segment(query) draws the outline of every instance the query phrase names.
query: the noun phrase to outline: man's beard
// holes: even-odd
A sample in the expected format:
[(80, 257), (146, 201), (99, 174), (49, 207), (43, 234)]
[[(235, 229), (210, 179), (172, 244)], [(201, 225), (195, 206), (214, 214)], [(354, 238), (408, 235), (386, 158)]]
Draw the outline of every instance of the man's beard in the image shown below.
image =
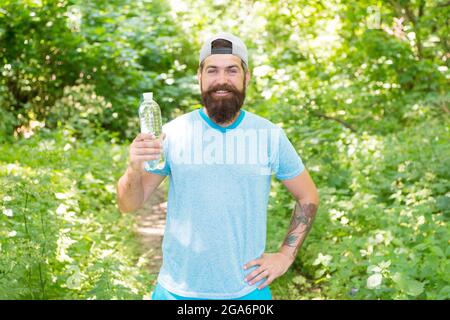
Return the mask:
[[(203, 104), (207, 110), (210, 118), (215, 122), (219, 124), (230, 122), (234, 118), (241, 108), (245, 99), (245, 83), (242, 92), (238, 90), (233, 86), (227, 84), (223, 84), (212, 87), (205, 91), (202, 91), (201, 94)], [(221, 97), (213, 97), (213, 92), (220, 90), (228, 91), (230, 92), (227, 96)]]

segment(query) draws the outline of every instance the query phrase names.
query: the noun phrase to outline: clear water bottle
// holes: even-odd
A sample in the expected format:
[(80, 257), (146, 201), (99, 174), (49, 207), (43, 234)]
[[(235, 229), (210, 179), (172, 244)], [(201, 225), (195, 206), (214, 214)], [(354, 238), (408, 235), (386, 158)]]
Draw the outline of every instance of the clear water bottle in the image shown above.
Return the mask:
[[(162, 124), (161, 111), (159, 106), (153, 99), (153, 92), (145, 92), (142, 96), (138, 112), (139, 112), (140, 124), (141, 133), (153, 133), (156, 138), (159, 139), (162, 133)], [(152, 160), (145, 163), (145, 170), (148, 171), (156, 169), (163, 169), (165, 162), (163, 152), (159, 157), (159, 159)]]

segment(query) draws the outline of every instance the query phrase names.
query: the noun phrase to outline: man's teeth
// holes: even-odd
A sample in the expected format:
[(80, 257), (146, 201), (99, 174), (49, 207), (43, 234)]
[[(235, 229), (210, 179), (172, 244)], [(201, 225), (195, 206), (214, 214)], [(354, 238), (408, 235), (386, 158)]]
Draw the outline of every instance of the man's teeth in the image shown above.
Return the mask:
[(218, 91), (215, 92), (217, 93), (228, 93), (229, 91), (222, 90), (218, 90)]

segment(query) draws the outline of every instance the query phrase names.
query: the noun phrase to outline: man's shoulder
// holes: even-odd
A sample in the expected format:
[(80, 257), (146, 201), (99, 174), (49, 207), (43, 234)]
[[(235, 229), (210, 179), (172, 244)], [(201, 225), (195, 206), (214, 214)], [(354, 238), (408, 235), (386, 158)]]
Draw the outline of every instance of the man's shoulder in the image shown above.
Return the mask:
[(163, 128), (168, 130), (174, 127), (174, 126), (178, 126), (182, 124), (185, 124), (190, 123), (195, 120), (195, 113), (199, 112), (198, 111), (198, 109), (185, 113), (176, 117), (168, 122), (163, 126)]
[(248, 117), (251, 126), (254, 127), (262, 128), (275, 129), (279, 129), (281, 128), (270, 120), (262, 116), (252, 112), (245, 110), (246, 114), (246, 117)]

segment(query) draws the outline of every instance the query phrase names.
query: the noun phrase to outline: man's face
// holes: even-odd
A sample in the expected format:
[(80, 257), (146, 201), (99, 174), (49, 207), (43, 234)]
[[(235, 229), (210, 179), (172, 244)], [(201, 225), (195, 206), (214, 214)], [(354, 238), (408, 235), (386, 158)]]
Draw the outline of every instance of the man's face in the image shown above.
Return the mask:
[(245, 73), (242, 67), (240, 58), (230, 54), (216, 54), (208, 57), (204, 60), (202, 72), (198, 74), (201, 90), (202, 101), (210, 117), (217, 123), (227, 123), (233, 119), (242, 106), (245, 98), (245, 89), (250, 77), (249, 72)]

